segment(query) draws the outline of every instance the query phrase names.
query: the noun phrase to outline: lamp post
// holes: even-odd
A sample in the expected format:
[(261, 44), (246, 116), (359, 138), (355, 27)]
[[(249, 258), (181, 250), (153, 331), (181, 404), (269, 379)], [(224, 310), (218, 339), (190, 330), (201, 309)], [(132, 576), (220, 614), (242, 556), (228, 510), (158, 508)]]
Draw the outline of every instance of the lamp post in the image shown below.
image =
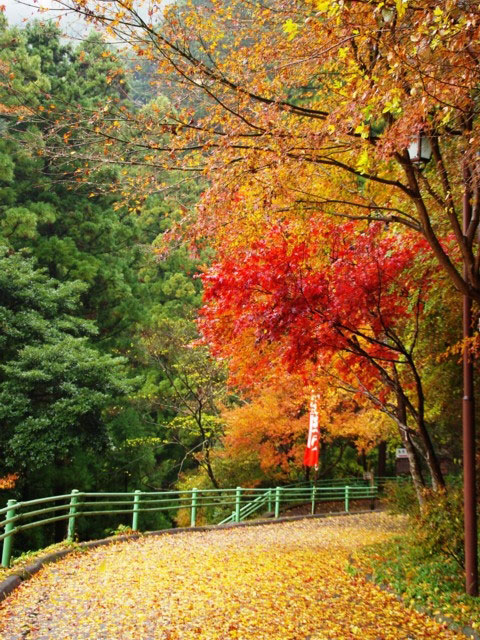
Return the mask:
[[(465, 563), (466, 585), (466, 590), (469, 595), (478, 596), (478, 544), (476, 494), (476, 463), (475, 456), (476, 450), (474, 392), (474, 378), (473, 361), (467, 348), (468, 343), (467, 339), (472, 337), (472, 300), (470, 296), (463, 294), (463, 336), (464, 340), (463, 359), (463, 397), (462, 414), (463, 448), (464, 496)], [(466, 182), (463, 200), (463, 234), (466, 235), (472, 215), (470, 196)], [(463, 276), (467, 282), (468, 274), (467, 267), (464, 263)]]
[[(476, 448), (475, 433), (474, 386), (474, 377), (473, 362), (466, 347), (468, 338), (472, 337), (472, 300), (469, 295), (463, 294), (463, 337), (464, 341), (463, 360), (463, 381), (462, 426), (463, 452), (464, 524), (465, 569), (466, 590), (467, 594), (478, 597), (478, 543), (476, 493), (476, 466), (475, 454)], [(431, 159), (432, 151), (429, 139), (420, 131), (408, 147), (408, 154), (412, 162), (421, 169)], [(463, 233), (465, 237), (470, 223), (472, 213), (470, 197), (468, 186), (468, 175), (464, 175), (465, 187), (462, 206), (463, 216)], [(468, 283), (468, 271), (464, 263), (463, 276)]]

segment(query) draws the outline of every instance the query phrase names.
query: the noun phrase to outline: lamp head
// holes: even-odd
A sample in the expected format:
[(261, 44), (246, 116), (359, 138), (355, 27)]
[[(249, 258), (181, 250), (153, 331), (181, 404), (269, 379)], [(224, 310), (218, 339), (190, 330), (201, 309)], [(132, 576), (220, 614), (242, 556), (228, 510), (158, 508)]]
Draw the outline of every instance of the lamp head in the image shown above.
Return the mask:
[(391, 6), (383, 6), (381, 10), (381, 13), (383, 21), (387, 24), (391, 23), (393, 21), (395, 14), (395, 7)]
[(420, 165), (425, 165), (432, 158), (432, 147), (429, 138), (420, 131), (412, 140), (407, 149), (408, 154), (413, 164)]

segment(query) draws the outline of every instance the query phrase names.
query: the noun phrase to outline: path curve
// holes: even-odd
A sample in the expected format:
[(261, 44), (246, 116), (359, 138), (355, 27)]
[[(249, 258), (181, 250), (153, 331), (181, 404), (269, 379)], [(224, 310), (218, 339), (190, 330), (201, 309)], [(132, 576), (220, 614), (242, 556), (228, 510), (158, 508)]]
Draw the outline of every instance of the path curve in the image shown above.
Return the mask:
[(262, 526), (148, 537), (74, 554), (53, 565), (48, 565), (0, 605), (0, 639), (8, 640), (218, 640), (394, 640), (461, 639), (465, 638), (427, 617), (405, 607), (392, 596), (364, 580), (350, 576), (347, 570), (349, 553), (363, 545), (392, 536), (393, 518), (377, 513), (367, 515), (283, 523), (276, 526)]

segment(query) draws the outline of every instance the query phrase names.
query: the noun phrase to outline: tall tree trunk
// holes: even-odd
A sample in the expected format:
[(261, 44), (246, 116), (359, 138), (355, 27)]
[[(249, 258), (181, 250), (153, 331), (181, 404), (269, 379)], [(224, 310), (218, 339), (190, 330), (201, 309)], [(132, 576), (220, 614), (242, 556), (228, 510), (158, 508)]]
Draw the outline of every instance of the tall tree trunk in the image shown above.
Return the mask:
[(362, 449), (360, 453), (360, 458), (363, 470), (365, 473), (367, 470), (367, 463), (366, 454), (364, 449)]
[(424, 457), (427, 464), (432, 481), (432, 487), (434, 491), (445, 489), (445, 482), (438, 458), (435, 452), (431, 438), (425, 422), (424, 412), (425, 402), (422, 380), (411, 355), (408, 359), (412, 373), (415, 379), (418, 407), (415, 418), (417, 425), (420, 438), (424, 453)]
[(209, 451), (208, 447), (205, 451), (205, 468), (214, 488), (219, 489), (219, 485), (215, 477), (211, 463), (210, 458)]
[(200, 431), (201, 436), (203, 440), (202, 449), (203, 454), (204, 458), (204, 467), (211, 482), (215, 489), (219, 489), (219, 485), (215, 477), (212, 466), (211, 461), (210, 455), (211, 449), (209, 437), (207, 435), (203, 425), (203, 413), (201, 407), (200, 407), (197, 414), (194, 416)]
[(424, 456), (432, 481), (432, 487), (434, 491), (444, 490), (446, 486), (442, 471), (441, 470), (439, 461), (434, 449), (432, 442), (423, 418), (420, 414), (417, 421), (421, 443), (424, 449)]
[(387, 445), (386, 441), (381, 441), (378, 446), (377, 470), (377, 476), (382, 477), (386, 477), (386, 461)]
[(398, 372), (394, 366), (394, 375), (397, 388), (397, 402), (400, 402), (403, 407), (406, 415), (408, 402), (408, 408), (417, 425), (418, 435), (422, 449), (422, 453), (428, 468), (432, 481), (433, 490), (445, 489), (445, 481), (441, 470), (439, 461), (434, 449), (433, 444), (424, 419), (424, 411), (425, 401), (422, 382), (419, 374), (411, 356), (407, 357), (415, 381), (418, 404), (417, 410), (407, 399), (404, 394), (399, 381)]
[(407, 413), (402, 393), (397, 393), (397, 416), (399, 421), (403, 426), (403, 428), (400, 427), (400, 434), (406, 450), (410, 468), (410, 472), (420, 509), (423, 509), (425, 501), (423, 492), (425, 488), (425, 484), (419, 461), (418, 455), (413, 443), (408, 429), (407, 420)]

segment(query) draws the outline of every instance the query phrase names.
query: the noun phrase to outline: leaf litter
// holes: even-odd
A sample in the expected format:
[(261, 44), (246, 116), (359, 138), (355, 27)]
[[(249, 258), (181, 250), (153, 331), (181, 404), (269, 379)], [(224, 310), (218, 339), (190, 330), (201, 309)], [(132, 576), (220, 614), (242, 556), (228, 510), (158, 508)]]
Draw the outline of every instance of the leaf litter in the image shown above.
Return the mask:
[(351, 552), (365, 545), (387, 540), (398, 531), (400, 519), (376, 513), (345, 518), (313, 519), (263, 526), (235, 528), (147, 537), (73, 554), (43, 569), (30, 580), (22, 584), (0, 607), (0, 639), (5, 640), (195, 640), (394, 640), (459, 639), (464, 637), (432, 619), (405, 606), (394, 597), (362, 578), (348, 573), (348, 559)]

